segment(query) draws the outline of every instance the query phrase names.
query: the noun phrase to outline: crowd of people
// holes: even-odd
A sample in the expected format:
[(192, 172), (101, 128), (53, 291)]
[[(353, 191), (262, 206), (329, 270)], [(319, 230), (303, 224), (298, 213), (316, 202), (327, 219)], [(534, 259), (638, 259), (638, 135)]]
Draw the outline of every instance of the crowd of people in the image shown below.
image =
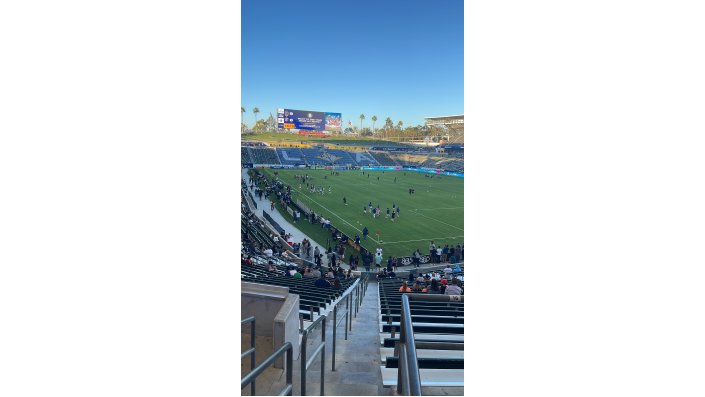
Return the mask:
[(442, 275), (438, 273), (430, 273), (416, 277), (410, 272), (408, 280), (404, 281), (398, 292), (407, 293), (423, 293), (434, 294), (459, 295), (463, 295), (463, 282), (462, 277), (451, 277), (447, 273)]

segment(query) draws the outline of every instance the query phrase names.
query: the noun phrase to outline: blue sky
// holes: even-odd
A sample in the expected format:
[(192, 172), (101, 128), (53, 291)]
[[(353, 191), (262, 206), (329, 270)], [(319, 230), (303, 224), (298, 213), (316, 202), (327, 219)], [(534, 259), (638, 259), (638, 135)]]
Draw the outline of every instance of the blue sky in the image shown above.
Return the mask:
[(350, 119), (358, 127), (360, 112), (366, 116), (363, 126), (370, 127), (372, 114), (378, 117), (375, 127), (380, 127), (388, 116), (396, 123), (400, 118), (406, 126), (422, 124), (424, 116), (463, 114), (463, 0), (359, 0), (300, 0), (242, 0), (242, 105), (246, 108), (245, 121), (249, 126), (254, 123), (253, 107), (260, 107), (258, 118), (267, 117), (279, 107), (302, 110), (342, 112), (345, 127)]

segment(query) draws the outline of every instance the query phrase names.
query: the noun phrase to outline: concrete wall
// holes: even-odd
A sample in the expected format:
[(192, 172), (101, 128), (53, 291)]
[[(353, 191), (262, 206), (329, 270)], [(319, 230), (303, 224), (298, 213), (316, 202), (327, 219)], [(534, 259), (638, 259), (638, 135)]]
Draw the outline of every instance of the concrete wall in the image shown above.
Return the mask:
[[(241, 282), (242, 289), (241, 294), (241, 302), (242, 318), (256, 316), (256, 335), (272, 337), (272, 351), (276, 350), (286, 342), (292, 342), (294, 359), (298, 358), (299, 350), (299, 296), (295, 294), (289, 294), (287, 287)], [(276, 368), (283, 368), (284, 356), (274, 364)], [(249, 325), (242, 328), (242, 332), (249, 332)]]
[[(293, 349), (293, 358), (297, 359), (299, 352), (299, 330), (300, 326), (299, 317), (299, 295), (295, 294), (289, 294), (276, 316), (274, 320), (273, 341), (274, 349), (278, 348), (286, 342), (291, 342)], [(275, 363), (275, 367), (280, 368), (284, 368), (284, 357), (283, 357)]]
[(289, 295), (287, 287), (241, 282), (241, 304), (242, 318), (246, 318), (252, 316), (256, 316), (256, 335), (273, 337), (274, 319), (281, 308), (283, 306), (287, 296)]

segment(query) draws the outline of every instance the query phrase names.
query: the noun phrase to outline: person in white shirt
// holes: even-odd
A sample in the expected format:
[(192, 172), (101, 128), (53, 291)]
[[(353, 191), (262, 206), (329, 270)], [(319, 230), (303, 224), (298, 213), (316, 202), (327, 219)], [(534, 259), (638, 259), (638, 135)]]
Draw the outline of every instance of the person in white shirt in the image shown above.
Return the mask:
[(273, 252), (271, 248), (268, 248), (264, 250), (264, 254), (268, 257), (272, 257), (273, 253)]
[(440, 264), (442, 253), (442, 248), (439, 246), (436, 250), (436, 254), (439, 262)]
[(449, 265), (443, 270), (445, 274), (447, 279), (450, 279), (453, 272), (453, 270)]
[(447, 287), (445, 291), (446, 296), (447, 295), (462, 295), (462, 289), (460, 286), (460, 281), (457, 279), (453, 279), (453, 280), (452, 284)]

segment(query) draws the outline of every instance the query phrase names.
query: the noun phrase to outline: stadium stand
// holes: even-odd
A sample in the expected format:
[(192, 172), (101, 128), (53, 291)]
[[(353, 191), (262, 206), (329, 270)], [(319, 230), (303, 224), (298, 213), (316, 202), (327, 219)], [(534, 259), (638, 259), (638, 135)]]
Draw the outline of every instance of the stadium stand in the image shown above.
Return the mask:
[(462, 158), (462, 153), (456, 156), (398, 152), (386, 152), (380, 151), (376, 152), (360, 151), (356, 152), (339, 149), (305, 148), (280, 148), (254, 147), (241, 147), (242, 164), (301, 166), (329, 166), (333, 165), (342, 166), (394, 166), (417, 167), (431, 169), (440, 169), (453, 172), (463, 172), (464, 164)]
[(281, 163), (279, 159), (275, 150), (271, 148), (249, 148), (253, 164), (280, 165)]
[(365, 151), (366, 152), (359, 152), (351, 153), (357, 165), (362, 166), (375, 166), (379, 165), (379, 164), (370, 153)]
[(241, 163), (244, 164), (252, 164), (252, 160), (250, 154), (250, 153), (247, 147), (241, 147)]
[[(422, 387), (464, 387), (463, 374), (464, 363), (463, 354), (464, 347), (463, 322), (464, 302), (441, 298), (441, 294), (414, 293), (410, 295), (435, 296), (444, 301), (410, 300), (410, 313)], [(380, 337), (380, 353), (383, 365), (381, 368), (384, 387), (393, 387), (397, 385), (399, 358), (398, 349), (400, 324), (403, 313), (401, 302), (401, 291), (402, 281), (398, 279), (384, 279), (379, 281), (380, 317), (381, 332)]]
[(299, 148), (277, 148), (276, 150), (283, 165), (293, 165), (291, 166), (305, 165), (304, 155)]
[(351, 152), (340, 150), (334, 149), (322, 150), (322, 154), (327, 152), (329, 160), (328, 164), (343, 165), (355, 165), (356, 162)]
[(369, 152), (370, 155), (382, 166), (399, 166), (400, 164), (395, 161), (389, 154), (382, 152)]
[[(260, 255), (250, 255), (253, 265), (242, 266), (241, 281), (288, 287), (290, 292), (300, 295), (300, 314), (306, 320), (311, 320), (311, 313), (315, 315), (324, 311), (353, 284), (354, 279), (340, 279), (342, 288), (338, 289), (326, 288), (321, 288), (314, 285), (317, 278), (305, 278), (297, 279), (283, 275), (290, 269), (294, 268), (304, 272), (300, 265), (275, 257), (267, 257)], [(267, 271), (266, 267), (269, 261), (273, 262), (276, 272)]]
[(320, 154), (320, 150), (311, 148), (302, 148), (301, 151), (304, 156), (305, 161), (307, 165), (323, 165), (327, 163), (324, 159), (319, 158)]

